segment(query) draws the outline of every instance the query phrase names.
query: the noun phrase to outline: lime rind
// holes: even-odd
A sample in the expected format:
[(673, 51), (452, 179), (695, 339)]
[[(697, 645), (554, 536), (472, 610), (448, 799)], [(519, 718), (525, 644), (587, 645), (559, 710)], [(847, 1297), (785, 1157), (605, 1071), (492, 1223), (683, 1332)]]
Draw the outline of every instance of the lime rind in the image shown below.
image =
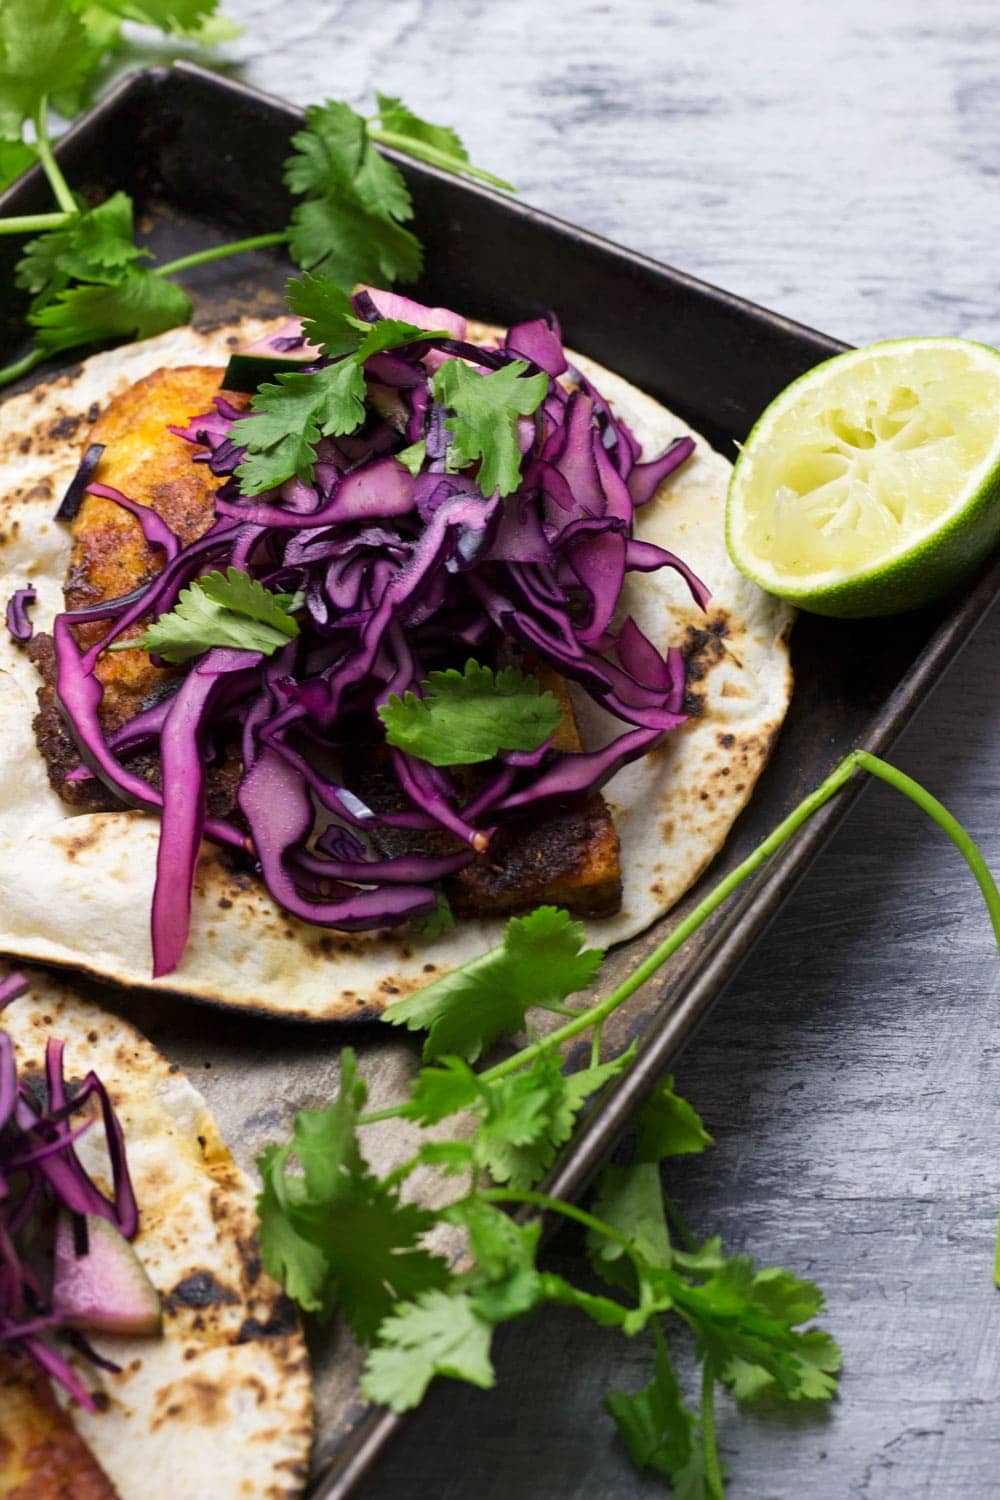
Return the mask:
[(879, 614), (917, 606), (947, 591), (1000, 540), (1000, 353), (987, 346), (957, 339), (925, 338), (887, 342), (844, 353), (806, 373), (779, 395), (753, 428), (733, 471), (727, 507), (727, 544), (735, 566), (765, 589), (817, 612), (844, 615)]

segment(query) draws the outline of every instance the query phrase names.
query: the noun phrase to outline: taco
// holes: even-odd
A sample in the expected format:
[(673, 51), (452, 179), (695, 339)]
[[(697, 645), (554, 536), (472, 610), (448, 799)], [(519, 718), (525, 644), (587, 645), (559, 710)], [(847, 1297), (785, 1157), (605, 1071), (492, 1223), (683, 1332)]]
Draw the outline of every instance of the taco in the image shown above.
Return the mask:
[[(218, 1003), (307, 1019), (363, 1019), (497, 942), (507, 913), (550, 901), (580, 913), (592, 940), (606, 946), (637, 934), (676, 902), (717, 852), (764, 764), (790, 698), (789, 611), (735, 572), (724, 549), (722, 514), (729, 464), (654, 401), (578, 354), (564, 371), (557, 333), (540, 319), (503, 334), (407, 302), (412, 321), (449, 330), (451, 345), (379, 356), (365, 369), (381, 407), (360, 438), (327, 446), (325, 479), (246, 504), (231, 476), (239, 460), (239, 396), (204, 401), (221, 387), (224, 359), (236, 345), (287, 350), (295, 331), (246, 323), (201, 333), (188, 329), (92, 358), (77, 371), (11, 400), (0, 410), (0, 455), (9, 474), (0, 519), (5, 578), (35, 591), (31, 653), (10, 638), (0, 645), (0, 949), (88, 970), (127, 985), (147, 984), (156, 958), (159, 986)], [(77, 657), (105, 631), (106, 601), (160, 576), (165, 530), (196, 554), (219, 506), (218, 526), (287, 527), (289, 511), (309, 546), (333, 483), (351, 478), (355, 541), (371, 495), (365, 477), (377, 468), (384, 486), (374, 513), (379, 546), (400, 549), (385, 507), (413, 518), (418, 506), (397, 455), (412, 433), (417, 388), (448, 347), (468, 350), (489, 344), (494, 368), (521, 356), (551, 372), (542, 414), (517, 433), (527, 467), (540, 472), (534, 529), (526, 511), (511, 525), (517, 494), (485, 525), (474, 478), (453, 477), (442, 498), (444, 459), (417, 475), (425, 537), (467, 501), (475, 522), (454, 524), (451, 577), (465, 568), (462, 545), (519, 574), (532, 619), (505, 636), (499, 590), (479, 580), (492, 669), (530, 676), (560, 710), (541, 746), (506, 752), (486, 771), (465, 764), (446, 774), (391, 751), (370, 730), (339, 745), (336, 773), (302, 765), (302, 743), (250, 753), (219, 745), (204, 780), (207, 843), (195, 863), (191, 832), (164, 847), (158, 819), (119, 806), (87, 811), (87, 796), (102, 789), (75, 761), (81, 734), (67, 741), (54, 711), (52, 657), (43, 640), (64, 603), (77, 611)], [(142, 729), (159, 724), (178, 680), (240, 722), (250, 714), (239, 653), (214, 652), (186, 674), (137, 649), (99, 656), (101, 743), (136, 755), (128, 784), (139, 803), (157, 803), (159, 766), (143, 767)], [(558, 521), (578, 620), (549, 628), (544, 585), (523, 582), (548, 549), (556, 526), (538, 528), (538, 514)], [(88, 495), (70, 533), (53, 515), (78, 468), (81, 443), (100, 493)], [(334, 813), (331, 826), (271, 828), (267, 809), (295, 807), (313, 797)], [(392, 574), (372, 546), (341, 559), (343, 587)], [(485, 627), (455, 614), (452, 671), (477, 649)], [(452, 930), (431, 938), (420, 926), (442, 887), (458, 919)], [(263, 664), (274, 706), (317, 691)], [(400, 642), (383, 686), (401, 695), (419, 680), (400, 669)], [(575, 471), (574, 424), (585, 423), (589, 472)], [(245, 856), (248, 822), (270, 892)], [(275, 588), (296, 587), (293, 569), (271, 565)], [(365, 865), (389, 871), (389, 885), (371, 887)], [(159, 944), (174, 947), (167, 965), (157, 958), (156, 899), (160, 905)], [(179, 882), (164, 898), (163, 864)], [(144, 914), (154, 907), (153, 954)], [(38, 664), (47, 678), (37, 712)], [(591, 483), (600, 503), (579, 500)]]
[[(28, 971), (29, 990), (0, 1011), (0, 1273), (0, 1494), (155, 1500), (156, 1496), (292, 1497), (301, 1493), (307, 1476), (313, 1416), (309, 1364), (294, 1308), (262, 1270), (257, 1255), (253, 1190), (222, 1141), (199, 1093), (138, 1032), (38, 971)], [(60, 1129), (72, 1143), (32, 1168), (17, 1165), (57, 1144)], [(54, 1241), (55, 1273), (48, 1270), (45, 1236)], [(119, 1228), (131, 1238), (137, 1269)]]

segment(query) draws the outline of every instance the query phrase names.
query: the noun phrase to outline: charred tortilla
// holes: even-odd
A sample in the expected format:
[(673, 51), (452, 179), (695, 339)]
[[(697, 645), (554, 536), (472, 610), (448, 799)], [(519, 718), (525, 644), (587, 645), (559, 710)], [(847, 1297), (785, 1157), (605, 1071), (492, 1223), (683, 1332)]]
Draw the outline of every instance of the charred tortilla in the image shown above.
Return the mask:
[[(140, 1230), (133, 1244), (163, 1301), (163, 1336), (149, 1338), (90, 1336), (97, 1352), (122, 1367), (120, 1375), (105, 1372), (74, 1355), (70, 1360), (97, 1404), (96, 1412), (83, 1411), (58, 1392), (72, 1425), (59, 1416), (46, 1383), (27, 1359), (0, 1361), (0, 1494), (60, 1494), (140, 1500), (209, 1495), (218, 1500), (288, 1500), (301, 1493), (306, 1478), (311, 1437), (312, 1400), (308, 1358), (294, 1309), (256, 1259), (254, 1188), (230, 1156), (200, 1095), (137, 1031), (38, 972), (30, 973), (31, 990), (3, 1010), (0, 1023), (13, 1039), (21, 1076), (42, 1065), (47, 1036), (65, 1039), (69, 1077), (95, 1070), (108, 1087), (125, 1132), (130, 1172), (140, 1210)], [(97, 1130), (77, 1142), (79, 1156), (99, 1187), (108, 1169)], [(21, 1468), (25, 1490), (3, 1486)]]
[[(624, 604), (655, 645), (681, 644), (689, 656), (688, 721), (648, 757), (622, 770), (604, 789), (622, 851), (623, 901), (616, 915), (588, 919), (590, 938), (606, 946), (635, 935), (676, 902), (714, 855), (751, 792), (783, 717), (791, 690), (787, 645), (790, 612), (735, 572), (724, 549), (722, 515), (729, 465), (700, 439), (694, 456), (640, 512), (636, 535), (679, 552), (714, 592), (707, 616), (693, 606), (682, 582), (667, 572), (630, 579)], [(0, 647), (0, 948), (13, 954), (81, 967), (128, 985), (147, 985), (150, 965), (148, 921), (158, 836), (157, 821), (127, 810), (73, 815), (51, 787), (32, 734), (38, 676), (26, 652), (5, 638)], [(365, 1017), (498, 941), (503, 921), (464, 916), (455, 931), (432, 943), (409, 934), (343, 934), (303, 924), (276, 908), (256, 880), (221, 851), (205, 847), (196, 884), (191, 941), (180, 967), (157, 986), (232, 1006), (312, 1019)], [(260, 336), (261, 324), (206, 334), (187, 329), (91, 359), (76, 372), (13, 399), (0, 408), (0, 454), (8, 480), (0, 505), (0, 555), (11, 590), (29, 582), (40, 591), (33, 622), (44, 632), (59, 609), (71, 540), (51, 515), (78, 462), (79, 447), (111, 398), (160, 367), (222, 364), (234, 343)], [(573, 356), (628, 421), (648, 454), (688, 431), (680, 421), (619, 377)], [(611, 721), (589, 702), (574, 696), (574, 710), (584, 744), (593, 746), (610, 737)], [(502, 867), (481, 872), (497, 893), (496, 911), (501, 912)]]

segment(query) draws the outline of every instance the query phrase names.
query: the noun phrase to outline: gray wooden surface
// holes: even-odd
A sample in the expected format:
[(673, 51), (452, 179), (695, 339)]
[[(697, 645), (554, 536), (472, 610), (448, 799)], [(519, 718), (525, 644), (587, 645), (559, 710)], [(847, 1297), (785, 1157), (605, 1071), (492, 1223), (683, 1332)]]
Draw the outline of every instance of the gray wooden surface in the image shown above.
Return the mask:
[[(381, 0), (229, 0), (247, 34), (224, 52), (249, 81), (302, 104), (328, 95), (366, 102), (375, 86), (459, 127), (475, 159), (517, 183), (528, 201), (853, 342), (930, 331), (1000, 342), (996, 244), (1000, 238), (1000, 23), (993, 0), (630, 0), (545, 4), (543, 0)], [(718, 1149), (673, 1171), (677, 1199), (694, 1227), (816, 1277), (829, 1293), (829, 1325), (845, 1347), (843, 1393), (826, 1421), (723, 1416), (721, 1439), (735, 1497), (958, 1497), (1000, 1494), (1000, 1296), (990, 1282), (994, 1214), (1000, 1195), (1000, 973), (978, 897), (954, 853), (912, 809), (881, 788), (868, 792), (679, 1063), (679, 1083), (716, 1131)], [(364, 1492), (381, 1500), (531, 1497), (582, 1500), (663, 1492), (633, 1472), (600, 1407), (606, 1389), (644, 1384), (650, 1352), (559, 1313), (511, 1329), (502, 1346), (497, 1392), (441, 1386)], [(979, 839), (994, 869), (1000, 871), (1000, 720), (994, 704), (1000, 616), (995, 612), (897, 748), (896, 761), (938, 793)], [(558, 1248), (572, 1266), (577, 1247), (567, 1239)]]

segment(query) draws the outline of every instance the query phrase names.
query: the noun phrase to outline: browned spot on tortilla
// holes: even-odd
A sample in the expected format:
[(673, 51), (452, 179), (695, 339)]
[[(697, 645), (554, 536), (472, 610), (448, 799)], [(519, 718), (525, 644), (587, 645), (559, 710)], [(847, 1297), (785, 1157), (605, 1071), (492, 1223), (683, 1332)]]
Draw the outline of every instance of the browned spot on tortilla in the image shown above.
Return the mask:
[(181, 1419), (196, 1426), (207, 1427), (223, 1427), (230, 1417), (226, 1391), (222, 1384), (200, 1376), (192, 1375), (173, 1382), (156, 1393), (155, 1410), (150, 1426), (155, 1433), (166, 1423), (172, 1423)]
[(73, 862), (80, 854), (99, 845), (100, 841), (100, 829), (98, 825), (86, 831), (78, 833), (73, 830), (73, 826), (71, 821), (68, 831), (64, 834), (57, 832), (52, 833), (52, 841), (62, 847), (68, 859)]
[(57, 419), (48, 427), (47, 432), (48, 437), (56, 442), (72, 439), (76, 434), (81, 422), (80, 416), (72, 413), (66, 413)]
[(287, 1336), (294, 1333), (297, 1327), (297, 1317), (294, 1305), (288, 1297), (281, 1293), (275, 1300), (263, 1322), (255, 1316), (245, 1318), (233, 1342), (240, 1344), (259, 1339), (266, 1339)]
[(720, 733), (717, 737), (718, 742), (721, 747), (725, 749), (729, 749), (735, 744), (735, 736), (731, 733)]
[(232, 1305), (238, 1303), (240, 1299), (232, 1289), (222, 1284), (209, 1269), (195, 1271), (182, 1279), (164, 1299), (164, 1305), (169, 1314), (176, 1314), (178, 1307), (198, 1309), (221, 1305)]

